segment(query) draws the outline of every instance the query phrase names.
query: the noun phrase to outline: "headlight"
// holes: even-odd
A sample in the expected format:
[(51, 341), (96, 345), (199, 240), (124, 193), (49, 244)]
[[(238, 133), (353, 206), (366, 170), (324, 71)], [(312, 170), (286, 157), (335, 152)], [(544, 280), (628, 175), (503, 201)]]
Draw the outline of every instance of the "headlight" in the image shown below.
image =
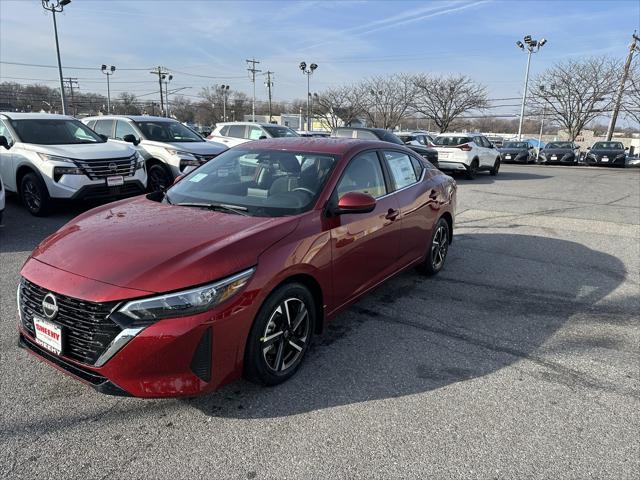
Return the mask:
[(53, 171), (54, 181), (58, 182), (63, 175), (84, 175), (84, 172), (80, 168), (76, 167), (62, 167), (56, 166)]
[(135, 157), (137, 163), (136, 164), (136, 170), (141, 169), (144, 167), (145, 163), (144, 157), (138, 152), (136, 152)]
[(177, 156), (182, 159), (187, 159), (191, 160), (195, 159), (194, 155), (188, 152), (169, 148), (165, 148), (166, 152), (170, 155), (175, 156)]
[(61, 162), (74, 164), (73, 160), (69, 159), (69, 158), (53, 155), (51, 155), (43, 153), (37, 153), (40, 158), (40, 159), (46, 162), (51, 161)]
[(137, 322), (146, 323), (169, 317), (179, 317), (193, 315), (208, 310), (230, 298), (245, 286), (255, 269), (253, 268), (211, 284), (191, 289), (159, 296), (130, 301), (120, 308), (118, 312), (127, 316)]

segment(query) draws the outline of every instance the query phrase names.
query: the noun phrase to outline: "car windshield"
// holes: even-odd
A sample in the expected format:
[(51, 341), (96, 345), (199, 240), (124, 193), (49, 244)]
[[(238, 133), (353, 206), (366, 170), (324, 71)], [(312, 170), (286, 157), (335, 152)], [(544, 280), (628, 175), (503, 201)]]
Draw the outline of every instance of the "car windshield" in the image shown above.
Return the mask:
[(147, 140), (170, 143), (185, 142), (204, 142), (205, 140), (195, 132), (189, 128), (176, 121), (160, 121), (138, 121), (136, 123), (142, 133)]
[(21, 119), (10, 121), (21, 142), (30, 144), (47, 145), (85, 144), (102, 143), (106, 141), (82, 123), (74, 119)]
[(596, 142), (593, 146), (592, 148), (595, 149), (616, 150), (624, 150), (624, 145), (620, 142)]
[(573, 144), (570, 142), (551, 142), (553, 143), (548, 143), (545, 148), (548, 149), (573, 149)]
[(503, 148), (512, 149), (527, 149), (529, 145), (527, 142), (506, 142), (503, 144)]
[(298, 214), (311, 208), (321, 191), (324, 184), (337, 160), (334, 156), (323, 154), (293, 151), (261, 149), (241, 149), (237, 146), (208, 162), (184, 178), (168, 190), (165, 199), (168, 203), (204, 207), (221, 207), (230, 212), (234, 209), (253, 216), (275, 217)]
[(294, 131), (287, 127), (279, 126), (266, 126), (262, 127), (274, 138), (287, 137), (298, 137), (299, 135)]
[(439, 146), (455, 146), (464, 144), (472, 141), (470, 137), (448, 136), (439, 136), (434, 139), (434, 145)]

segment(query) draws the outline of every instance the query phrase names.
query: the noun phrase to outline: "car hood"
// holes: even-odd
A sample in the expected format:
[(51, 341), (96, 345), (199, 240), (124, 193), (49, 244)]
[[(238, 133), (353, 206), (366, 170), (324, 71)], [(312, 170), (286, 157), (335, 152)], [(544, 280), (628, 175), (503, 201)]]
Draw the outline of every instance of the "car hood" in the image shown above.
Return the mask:
[(207, 155), (218, 154), (228, 149), (227, 146), (221, 143), (208, 141), (200, 142), (174, 142), (170, 143), (166, 142), (160, 142), (145, 140), (144, 144), (165, 148), (170, 148), (200, 155)]
[(110, 141), (103, 143), (88, 144), (50, 145), (24, 145), (25, 149), (41, 153), (82, 160), (96, 160), (129, 157), (135, 154), (135, 150), (132, 146)]
[(145, 196), (131, 200), (125, 200), (100, 207), (78, 216), (41, 243), (32, 254), (32, 258), (56, 268), (97, 281), (126, 288), (156, 292), (165, 292), (211, 282), (255, 265), (259, 255), (276, 242), (294, 230), (299, 217), (264, 218), (223, 213), (198, 208), (174, 206), (149, 200)]
[(588, 153), (595, 154), (601, 156), (605, 155), (611, 157), (622, 155), (626, 153), (624, 150), (612, 149), (591, 149)]

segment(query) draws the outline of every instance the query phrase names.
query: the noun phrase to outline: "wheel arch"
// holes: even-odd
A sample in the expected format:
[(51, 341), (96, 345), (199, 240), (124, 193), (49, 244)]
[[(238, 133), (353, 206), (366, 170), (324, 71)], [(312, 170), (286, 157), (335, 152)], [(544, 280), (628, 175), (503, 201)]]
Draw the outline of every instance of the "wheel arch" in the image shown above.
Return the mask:
[(440, 218), (444, 218), (447, 223), (449, 228), (449, 244), (451, 244), (453, 239), (453, 217), (450, 212), (447, 211), (442, 214)]
[(29, 173), (33, 173), (40, 178), (40, 179), (44, 184), (46, 189), (46, 183), (42, 177), (41, 173), (35, 168), (31, 165), (27, 164), (21, 164), (16, 171), (16, 193), (21, 194), (21, 183), (24, 176)]
[(309, 290), (313, 297), (315, 302), (316, 316), (317, 320), (314, 329), (316, 334), (320, 334), (323, 332), (324, 324), (324, 296), (320, 285), (316, 278), (307, 273), (296, 273), (287, 277), (274, 286), (269, 295), (278, 288), (285, 284), (294, 283), (299, 283), (305, 286)]

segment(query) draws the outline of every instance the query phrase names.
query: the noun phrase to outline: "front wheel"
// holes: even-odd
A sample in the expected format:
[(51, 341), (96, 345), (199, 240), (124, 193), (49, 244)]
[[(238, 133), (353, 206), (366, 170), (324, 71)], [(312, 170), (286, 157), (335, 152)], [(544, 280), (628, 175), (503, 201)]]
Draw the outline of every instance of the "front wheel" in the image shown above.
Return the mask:
[(46, 216), (49, 212), (51, 205), (51, 200), (46, 186), (40, 177), (31, 171), (25, 175), (21, 180), (20, 185), (20, 195), (22, 202), (31, 214), (35, 216)]
[(420, 269), (422, 272), (429, 276), (437, 274), (444, 266), (448, 250), (450, 238), (450, 231), (448, 222), (444, 218), (440, 218), (434, 227), (428, 252), (425, 261), (421, 264)]
[(500, 165), (501, 163), (499, 158), (496, 158), (496, 159), (493, 166), (490, 170), (490, 175), (495, 176), (498, 174), (500, 167)]
[(164, 166), (159, 164), (153, 164), (148, 170), (148, 191), (153, 192), (166, 190), (170, 186), (172, 182), (172, 178), (170, 174)]
[(261, 308), (250, 331), (245, 352), (245, 375), (249, 380), (266, 385), (276, 385), (287, 380), (296, 373), (309, 347), (316, 320), (316, 310), (313, 296), (305, 286), (297, 283), (290, 283), (277, 288), (267, 299)]

